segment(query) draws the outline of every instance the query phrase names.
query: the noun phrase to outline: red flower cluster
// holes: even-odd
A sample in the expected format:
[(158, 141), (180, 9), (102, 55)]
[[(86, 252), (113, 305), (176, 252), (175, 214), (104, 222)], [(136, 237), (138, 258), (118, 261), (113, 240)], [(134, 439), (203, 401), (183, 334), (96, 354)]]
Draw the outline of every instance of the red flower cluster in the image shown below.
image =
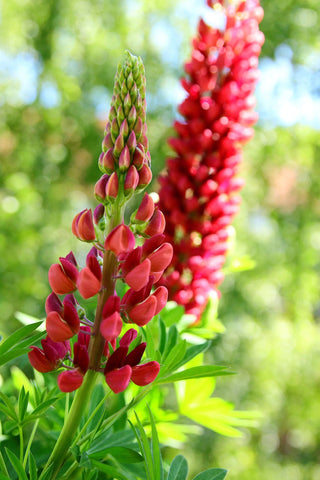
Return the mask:
[(258, 58), (264, 38), (258, 27), (264, 13), (257, 0), (243, 0), (225, 7), (223, 1), (208, 0), (207, 4), (225, 13), (226, 25), (223, 31), (208, 25), (201, 19), (198, 28), (198, 36), (194, 39), (191, 60), (185, 64), (186, 78), (182, 78), (182, 84), (188, 95), (178, 108), (185, 120), (174, 122), (177, 137), (168, 141), (176, 153), (175, 157), (167, 160), (168, 173), (160, 178), (159, 206), (165, 215), (166, 221), (165, 238), (174, 245), (174, 254), (172, 263), (161, 282), (168, 287), (170, 298), (185, 307), (186, 313), (193, 314), (199, 320), (210, 296), (223, 279), (222, 268), (228, 247), (229, 229), (233, 216), (237, 213), (241, 199), (237, 193), (244, 183), (238, 176), (239, 166), (242, 160), (242, 145), (254, 135), (251, 126), (257, 121), (257, 113), (252, 110), (255, 105), (254, 90), (258, 77)]
[[(168, 294), (164, 286), (153, 288), (171, 261), (173, 252), (172, 246), (166, 242), (163, 233), (165, 226), (164, 217), (149, 195), (145, 194), (138, 209), (132, 214), (129, 227), (123, 223), (124, 209), (127, 200), (137, 191), (142, 191), (151, 181), (150, 159), (146, 134), (144, 69), (141, 60), (127, 53), (126, 62), (119, 66), (103, 146), (103, 151), (99, 159), (99, 166), (103, 173), (95, 188), (96, 196), (101, 203), (93, 211), (86, 209), (76, 215), (72, 223), (72, 232), (79, 240), (94, 244), (86, 257), (86, 265), (80, 269), (72, 252), (50, 267), (48, 276), (52, 292), (46, 300), (46, 328), (48, 336), (42, 343), (42, 349), (32, 346), (29, 355), (30, 363), (39, 371), (46, 372), (61, 367), (67, 369), (58, 375), (58, 387), (66, 393), (79, 388), (88, 369), (104, 372), (107, 383), (115, 393), (121, 392), (128, 386), (130, 379), (138, 385), (145, 385), (153, 381), (159, 372), (160, 365), (153, 360), (139, 366), (146, 344), (137, 345), (129, 352), (130, 345), (137, 335), (136, 329), (131, 329), (120, 338), (124, 323), (133, 323), (140, 327), (145, 325), (166, 305)], [(77, 291), (84, 300), (97, 295), (97, 307), (94, 323), (87, 318), (84, 310), (73, 295)], [(120, 280), (129, 287), (121, 299), (116, 292), (116, 284)], [(76, 335), (78, 340), (70, 347), (69, 340)], [(136, 236), (140, 237), (140, 245), (136, 247)], [(62, 300), (58, 295), (66, 295)]]

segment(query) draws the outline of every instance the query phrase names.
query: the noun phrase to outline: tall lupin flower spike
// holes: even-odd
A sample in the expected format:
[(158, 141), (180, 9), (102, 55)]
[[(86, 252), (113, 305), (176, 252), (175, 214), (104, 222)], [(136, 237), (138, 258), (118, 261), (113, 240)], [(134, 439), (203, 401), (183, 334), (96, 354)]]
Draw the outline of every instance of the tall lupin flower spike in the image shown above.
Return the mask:
[[(140, 327), (145, 325), (165, 306), (168, 294), (165, 287), (154, 288), (154, 284), (159, 280), (172, 258), (173, 249), (162, 234), (165, 226), (163, 214), (155, 206), (151, 197), (146, 192), (137, 210), (131, 216), (129, 225), (124, 224), (124, 212), (127, 201), (134, 194), (143, 190), (151, 181), (151, 164), (147, 136), (144, 68), (141, 59), (126, 52), (125, 61), (118, 66), (109, 116), (98, 164), (103, 174), (94, 187), (95, 196), (100, 203), (93, 211), (86, 209), (77, 214), (72, 223), (72, 232), (76, 237), (92, 246), (86, 258), (86, 265), (81, 269), (71, 251), (66, 257), (60, 257), (60, 263), (53, 264), (49, 270), (49, 281), (52, 291), (46, 301), (46, 328), (48, 336), (42, 343), (43, 348), (31, 347), (29, 358), (32, 365), (39, 371), (46, 372), (61, 368), (65, 369), (58, 375), (58, 387), (65, 392), (70, 392), (82, 386), (85, 380), (101, 372), (112, 391), (118, 393), (127, 388), (130, 380), (141, 386), (151, 383), (157, 377), (160, 367), (156, 361), (149, 361), (140, 365), (146, 344), (137, 345), (130, 353), (130, 345), (138, 333), (133, 327), (121, 337), (124, 322)], [(97, 296), (97, 306), (95, 319), (89, 320), (81, 303), (81, 297), (85, 299)], [(116, 294), (116, 283), (122, 281), (129, 287), (122, 299)], [(71, 349), (69, 340), (76, 335), (77, 339)], [(137, 247), (136, 237), (141, 237)]]
[(258, 0), (242, 0), (234, 2), (207, 0), (208, 5), (225, 14), (225, 30), (219, 30), (208, 25), (201, 19), (198, 26), (198, 35), (194, 38), (191, 59), (185, 65), (186, 77), (181, 82), (188, 95), (179, 106), (179, 111), (185, 120), (175, 122), (176, 137), (168, 140), (176, 155), (167, 160), (167, 173), (160, 178), (159, 206), (166, 216), (166, 239), (174, 245), (173, 261), (165, 273), (162, 283), (168, 287), (170, 298), (184, 306), (187, 313), (195, 315), (198, 322), (210, 296), (217, 293), (217, 287), (223, 279), (222, 268), (228, 248), (232, 218), (237, 213), (241, 199), (237, 193), (243, 185), (243, 180), (237, 176), (242, 159), (242, 147), (253, 135), (252, 125), (257, 121), (257, 113), (253, 111), (255, 104), (254, 91), (258, 76), (258, 57), (265, 37), (259, 30), (259, 23), (263, 17), (263, 11)]

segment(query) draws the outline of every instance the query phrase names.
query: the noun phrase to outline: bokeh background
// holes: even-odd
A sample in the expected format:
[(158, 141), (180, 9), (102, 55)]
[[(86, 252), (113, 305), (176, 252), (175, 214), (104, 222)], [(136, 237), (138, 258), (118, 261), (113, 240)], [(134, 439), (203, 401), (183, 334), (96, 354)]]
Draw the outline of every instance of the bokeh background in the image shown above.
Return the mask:
[[(227, 330), (214, 341), (213, 354), (217, 363), (229, 364), (239, 374), (218, 381), (216, 393), (235, 404), (237, 409), (260, 410), (261, 416), (258, 428), (243, 430), (241, 438), (228, 438), (204, 429), (201, 437), (191, 435), (184, 452), (194, 473), (213, 466), (228, 468), (230, 480), (320, 480), (320, 335), (319, 331), (320, 181), (320, 40), (319, 27), (320, 3), (316, 0), (262, 0), (265, 14), (261, 27), (266, 37), (261, 59), (261, 79), (257, 92), (259, 119), (254, 140), (246, 147), (243, 175), (246, 180), (241, 211), (235, 222), (236, 239), (226, 267), (226, 279), (222, 287), (219, 316)], [(154, 176), (162, 169), (169, 150), (166, 144), (178, 103), (184, 96), (179, 84), (183, 62), (190, 53), (190, 42), (200, 14), (208, 13), (203, 0), (120, 0), (108, 2), (104, 0), (0, 0), (0, 332), (6, 335), (20, 325), (14, 315), (18, 311), (40, 318), (44, 317), (44, 300), (48, 293), (47, 274), (49, 265), (72, 249), (81, 256), (81, 246), (71, 234), (70, 225), (75, 213), (93, 203), (93, 185), (99, 177), (97, 162), (117, 64), (126, 48), (143, 57), (147, 75), (148, 125)], [(248, 270), (230, 268), (238, 258), (255, 267)]]

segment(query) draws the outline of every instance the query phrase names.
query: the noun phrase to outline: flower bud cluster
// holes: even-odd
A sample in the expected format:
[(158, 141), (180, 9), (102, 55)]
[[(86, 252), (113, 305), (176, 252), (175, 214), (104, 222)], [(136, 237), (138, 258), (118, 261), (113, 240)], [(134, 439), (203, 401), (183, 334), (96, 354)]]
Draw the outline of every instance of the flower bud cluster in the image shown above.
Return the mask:
[(114, 92), (111, 103), (111, 109), (105, 131), (105, 135), (102, 145), (102, 152), (99, 158), (99, 167), (104, 175), (100, 178), (95, 187), (95, 193), (97, 200), (103, 203), (106, 201), (114, 202), (119, 195), (130, 196), (136, 191), (141, 191), (151, 182), (152, 176), (150, 165), (150, 154), (148, 150), (146, 115), (145, 84), (144, 67), (140, 58), (133, 56), (127, 51), (125, 62), (119, 65), (115, 81)]
[(258, 76), (258, 58), (264, 38), (258, 27), (264, 13), (258, 0), (243, 0), (231, 2), (208, 0), (208, 5), (225, 14), (226, 24), (224, 31), (208, 26), (201, 18), (198, 28), (198, 36), (194, 38), (191, 59), (185, 65), (186, 77), (181, 80), (188, 97), (179, 105), (179, 111), (185, 120), (175, 122), (176, 137), (168, 140), (176, 155), (167, 160), (167, 174), (160, 179), (159, 206), (166, 218), (166, 237), (174, 246), (173, 262), (161, 282), (169, 288), (169, 297), (184, 306), (187, 313), (192, 314), (199, 320), (210, 296), (217, 293), (216, 289), (223, 279), (222, 267), (224, 263), (230, 235), (230, 225), (239, 208), (241, 199), (238, 193), (244, 182), (238, 175), (242, 157), (242, 145), (253, 136), (252, 126), (257, 120), (257, 113), (253, 111), (255, 104), (254, 91)]
[[(141, 60), (127, 53), (125, 63), (120, 65), (116, 76), (114, 93), (103, 146), (104, 152), (98, 165), (105, 172), (95, 186), (95, 194), (100, 202), (94, 210), (86, 209), (77, 214), (72, 223), (72, 232), (79, 240), (92, 244), (84, 265), (81, 269), (72, 251), (51, 266), (48, 273), (49, 283), (52, 290), (46, 301), (46, 339), (42, 341), (42, 349), (32, 345), (29, 357), (32, 366), (43, 373), (62, 367), (66, 369), (58, 375), (58, 387), (66, 393), (79, 388), (88, 369), (102, 372), (109, 387), (116, 393), (123, 391), (131, 381), (140, 386), (147, 385), (155, 379), (160, 369), (158, 362), (150, 361), (140, 364), (146, 347), (146, 343), (136, 343), (137, 331), (134, 327), (123, 333), (124, 324), (134, 324), (139, 328), (145, 325), (165, 307), (168, 295), (166, 287), (155, 285), (171, 262), (173, 250), (163, 234), (165, 226), (164, 216), (148, 194), (144, 194), (140, 205), (131, 216), (130, 224), (126, 225), (123, 220), (125, 202), (133, 193), (141, 191), (151, 181), (150, 158), (146, 133), (146, 114), (144, 70)], [(88, 319), (81, 304), (83, 299), (88, 299), (97, 296), (97, 307), (94, 321)], [(116, 283), (121, 281), (127, 286), (126, 293), (121, 297), (117, 294)]]

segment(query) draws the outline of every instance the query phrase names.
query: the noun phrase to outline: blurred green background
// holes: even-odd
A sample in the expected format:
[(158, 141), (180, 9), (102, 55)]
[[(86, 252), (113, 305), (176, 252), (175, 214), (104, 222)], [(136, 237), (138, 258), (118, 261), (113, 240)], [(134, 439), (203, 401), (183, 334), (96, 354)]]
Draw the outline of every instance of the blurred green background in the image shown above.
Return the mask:
[[(213, 351), (215, 362), (231, 365), (238, 375), (218, 381), (216, 393), (235, 404), (236, 408), (260, 410), (262, 415), (259, 428), (245, 431), (240, 439), (225, 438), (204, 429), (202, 437), (192, 436), (184, 451), (194, 472), (213, 466), (228, 468), (230, 480), (268, 480), (272, 479), (315, 480), (320, 479), (320, 336), (319, 332), (320, 168), (320, 116), (320, 42), (319, 25), (320, 5), (317, 0), (264, 0), (265, 18), (260, 26), (266, 37), (261, 60), (261, 79), (257, 93), (260, 118), (254, 139), (246, 149), (243, 173), (246, 181), (241, 212), (235, 221), (236, 239), (226, 267), (227, 275), (221, 290), (220, 317), (226, 328), (225, 333), (215, 340)], [(201, 0), (119, 0), (115, 2), (100, 0), (47, 1), (43, 0), (1, 0), (0, 8), (0, 332), (7, 335), (19, 325), (14, 315), (17, 310), (41, 318), (44, 314), (44, 300), (48, 293), (47, 272), (50, 264), (71, 250), (82, 256), (81, 246), (71, 234), (70, 225), (74, 215), (83, 208), (93, 204), (93, 185), (99, 177), (97, 162), (117, 64), (126, 48), (143, 57), (147, 75), (148, 125), (154, 176), (163, 168), (165, 156), (170, 152), (165, 141), (170, 133), (177, 103), (183, 95), (178, 83), (199, 15), (208, 11)], [(228, 268), (235, 260), (249, 255), (256, 265), (252, 270), (235, 272)]]

